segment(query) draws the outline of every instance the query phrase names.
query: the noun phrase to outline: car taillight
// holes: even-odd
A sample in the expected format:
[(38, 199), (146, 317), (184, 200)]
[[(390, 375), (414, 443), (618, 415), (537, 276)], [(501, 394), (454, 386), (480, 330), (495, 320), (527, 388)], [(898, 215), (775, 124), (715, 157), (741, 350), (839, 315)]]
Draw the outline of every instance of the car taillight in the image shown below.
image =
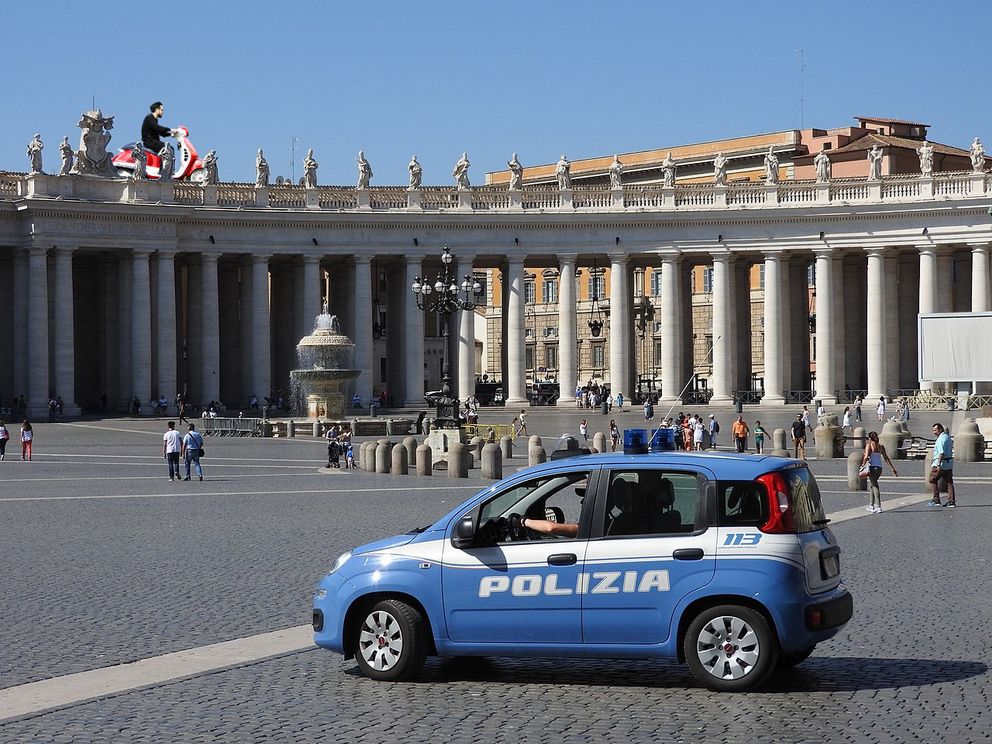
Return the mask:
[(760, 531), (767, 533), (796, 533), (796, 528), (792, 510), (788, 484), (780, 472), (773, 472), (759, 476), (756, 480), (764, 486), (767, 495), (769, 516), (766, 522), (759, 527)]

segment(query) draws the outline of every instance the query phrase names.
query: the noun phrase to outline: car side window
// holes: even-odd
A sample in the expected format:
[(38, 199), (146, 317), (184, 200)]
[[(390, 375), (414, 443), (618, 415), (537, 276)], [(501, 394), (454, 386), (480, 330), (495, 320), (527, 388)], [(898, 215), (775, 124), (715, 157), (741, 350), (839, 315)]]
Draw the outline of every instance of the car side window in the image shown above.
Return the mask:
[(752, 481), (719, 481), (717, 488), (718, 514), (720, 526), (758, 526), (764, 524), (768, 518), (768, 506), (763, 487), (759, 484)]
[(652, 469), (635, 470), (613, 470), (610, 475), (607, 498), (604, 534), (608, 537), (642, 535), (674, 535), (694, 532), (699, 494), (698, 480), (696, 474)]
[(590, 471), (583, 470), (550, 475), (527, 481), (497, 495), (482, 506), (479, 524), (484, 525), (491, 520), (508, 519), (512, 513), (528, 519), (545, 520), (562, 524), (578, 524)]

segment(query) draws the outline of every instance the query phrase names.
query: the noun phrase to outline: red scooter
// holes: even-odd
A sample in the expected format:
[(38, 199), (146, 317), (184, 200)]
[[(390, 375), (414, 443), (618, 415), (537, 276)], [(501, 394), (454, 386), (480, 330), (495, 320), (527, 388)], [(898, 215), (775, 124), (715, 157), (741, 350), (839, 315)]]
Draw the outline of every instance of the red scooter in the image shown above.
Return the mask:
[[(204, 183), (206, 176), (202, 160), (188, 137), (189, 133), (185, 126), (178, 126), (176, 137), (178, 148), (172, 174), (172, 180), (187, 180), (197, 183)], [(134, 148), (141, 148), (146, 155), (146, 174), (148, 179), (157, 180), (160, 176), (161, 156), (145, 148), (139, 143), (128, 143), (111, 159), (119, 176), (130, 177), (135, 169)]]

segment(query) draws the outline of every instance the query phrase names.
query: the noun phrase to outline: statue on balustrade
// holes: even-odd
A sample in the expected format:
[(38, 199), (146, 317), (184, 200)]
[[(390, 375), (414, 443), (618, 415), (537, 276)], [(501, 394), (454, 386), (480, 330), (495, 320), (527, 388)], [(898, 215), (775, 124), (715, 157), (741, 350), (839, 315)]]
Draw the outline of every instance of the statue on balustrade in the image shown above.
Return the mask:
[(611, 187), (611, 189), (616, 190), (622, 189), (622, 177), (623, 165), (619, 158), (619, 156), (615, 154), (612, 162), (609, 168), (609, 172)]
[(768, 152), (765, 156), (764, 160), (766, 183), (771, 185), (778, 184), (779, 180), (779, 159), (770, 146)]
[(455, 178), (458, 189), (468, 189), (471, 187), (468, 174), (470, 163), (467, 157), (467, 153), (464, 152), (457, 162), (452, 172), (452, 176)]
[(143, 180), (147, 179), (147, 155), (144, 148), (135, 147), (132, 153), (135, 163), (132, 175), (133, 180)]
[(83, 113), (77, 125), (82, 131), (80, 138), (80, 146), (76, 154), (76, 160), (72, 173), (80, 175), (102, 176), (114, 178), (119, 177), (112, 162), (112, 154), (108, 152), (107, 147), (111, 138), (109, 132), (113, 127), (115, 117), (105, 117), (100, 109)]
[(979, 138), (975, 137), (970, 149), (970, 155), (973, 172), (980, 173), (984, 171), (985, 165), (985, 153), (984, 148)]
[(215, 150), (210, 150), (203, 159), (203, 164), (205, 176), (204, 181), (204, 185), (217, 185), (219, 181), (217, 159), (217, 155)]
[(522, 186), (523, 168), (518, 159), (517, 153), (513, 152), (511, 160), (507, 164), (510, 171), (509, 191), (520, 190)]
[(159, 181), (171, 181), (174, 174), (175, 160), (175, 151), (171, 143), (165, 143), (164, 147), (160, 150), (159, 154), (161, 161), (159, 168)]
[(718, 152), (714, 160), (714, 177), (715, 185), (720, 186), (726, 186), (727, 180), (727, 172), (728, 158), (723, 155), (722, 152)]
[(313, 149), (309, 148), (303, 164), (304, 168), (303, 184), (305, 188), (316, 188), (317, 184), (317, 177), (316, 173), (319, 166), (313, 155)]
[(260, 147), (257, 152), (256, 161), (256, 177), (255, 188), (267, 187), (269, 183), (270, 171), (268, 164), (263, 154), (263, 151)]
[(413, 155), (409, 164), (408, 163), (409, 181), (408, 190), (417, 190), (421, 188), (422, 180), (422, 167), (419, 163), (416, 155)]
[(832, 163), (827, 153), (826, 149), (822, 149), (817, 155), (814, 160), (816, 175), (816, 181), (819, 183), (826, 183), (831, 179), (832, 173)]
[(61, 167), (58, 175), (62, 176), (69, 175), (73, 166), (74, 158), (74, 154), (67, 135), (60, 144), (59, 147), (61, 159)]
[(882, 160), (883, 154), (881, 149), (876, 143), (868, 152), (867, 158), (869, 163), (869, 167), (868, 180), (873, 181), (881, 180), (882, 176)]
[(925, 140), (917, 151), (919, 158), (921, 175), (928, 177), (932, 175), (933, 167), (933, 157), (934, 151), (933, 146)]
[(370, 181), (373, 176), (373, 173), (369, 161), (364, 157), (364, 152), (360, 150), (357, 157), (358, 171), (358, 178), (357, 189), (368, 189)]
[(662, 163), (662, 172), (663, 182), (662, 184), (664, 188), (674, 188), (675, 184), (676, 170), (676, 163), (672, 156), (670, 151)]
[(564, 190), (571, 189), (570, 168), (571, 164), (567, 159), (564, 153), (562, 154), (556, 166), (556, 175), (559, 189)]
[(29, 144), (27, 150), (27, 154), (29, 161), (31, 174), (43, 174), (42, 153), (44, 146), (39, 133), (35, 133), (33, 138)]

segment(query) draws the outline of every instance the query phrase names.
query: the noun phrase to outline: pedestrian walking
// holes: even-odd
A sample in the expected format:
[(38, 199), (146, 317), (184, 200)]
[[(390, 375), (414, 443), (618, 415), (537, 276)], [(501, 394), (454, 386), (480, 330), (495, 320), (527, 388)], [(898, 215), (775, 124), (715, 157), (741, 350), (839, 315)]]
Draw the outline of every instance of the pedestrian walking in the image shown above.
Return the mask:
[(526, 421), (527, 413), (525, 409), (521, 409), (519, 417), (519, 423), (521, 432), (524, 436), (528, 435)]
[(701, 419), (695, 421), (693, 428), (693, 448), (698, 451), (703, 450), (703, 438), (705, 427)]
[(794, 445), (794, 458), (806, 460), (805, 448), (806, 444), (806, 428), (803, 419), (802, 413), (799, 413), (795, 422), (793, 422), (791, 429), (791, 434)]
[(878, 403), (876, 407), (877, 416), (879, 422), (884, 421), (885, 414), (886, 410), (886, 400), (884, 395), (880, 397), (880, 398)]
[(850, 407), (845, 407), (843, 414), (842, 421), (842, 434), (850, 430), (853, 435), (853, 430), (851, 416), (851, 412)]
[(346, 447), (345, 452), (346, 469), (355, 469), (357, 466), (354, 459), (354, 454), (352, 442), (348, 441), (345, 446)]
[(32, 459), (33, 443), (33, 429), (29, 420), (25, 419), (21, 427), (20, 434), (20, 439), (22, 447), (22, 451), (21, 460), (25, 460), (29, 461)]
[(763, 442), (767, 432), (761, 424), (760, 420), (756, 420), (754, 430), (753, 429), (756, 449), (756, 454), (763, 454)]
[(620, 442), (620, 431), (614, 419), (611, 419), (610, 424), (611, 451), (615, 452)]
[(645, 400), (643, 405), (644, 419), (647, 421), (651, 421), (654, 415), (653, 405), (651, 402), (650, 398)]
[(178, 431), (176, 431), (174, 421), (167, 422), (167, 430), (163, 436), (163, 456), (167, 463), (169, 476), (170, 481), (177, 481), (181, 480), (180, 467), (180, 456), (182, 449), (182, 437)]
[(520, 423), (518, 417), (514, 417), (511, 422), (511, 427), (512, 435), (514, 439), (520, 435), (522, 428)]
[(807, 437), (811, 436), (813, 431), (813, 427), (811, 423), (809, 409), (808, 411), (808, 406), (803, 406), (801, 414), (803, 423), (805, 428)]
[(588, 424), (586, 419), (583, 419), (580, 423), (579, 428), (579, 432), (585, 442), (588, 443)]
[(883, 467), (881, 463), (886, 462), (892, 470), (894, 476), (898, 476), (896, 469), (888, 456), (884, 446), (880, 444), (877, 432), (873, 431), (868, 434), (868, 440), (866, 445), (862, 462), (862, 469), (866, 464), (868, 468), (868, 477), (870, 485), (870, 503), (866, 509), (872, 513), (881, 513), (882, 505), (878, 480), (882, 473)]
[(862, 422), (862, 409), (863, 399), (860, 394), (855, 397), (854, 406), (855, 420), (860, 423)]
[(616, 396), (616, 406), (619, 412), (623, 413), (624, 397), (622, 392), (618, 392)]
[(901, 420), (909, 422), (910, 418), (910, 408), (908, 398), (903, 398), (901, 408)]
[(747, 448), (747, 437), (749, 433), (749, 428), (742, 416), (738, 416), (732, 427), (732, 432), (736, 447), (736, 451), (740, 453), (746, 452)]
[(10, 438), (9, 432), (3, 420), (0, 420), (0, 461), (5, 460), (5, 451), (7, 443)]
[(340, 464), (341, 446), (339, 440), (340, 431), (335, 424), (326, 432), (327, 446), (327, 468), (331, 468), (340, 469)]
[(716, 419), (714, 413), (709, 415), (708, 429), (710, 436), (710, 445), (713, 449), (717, 449), (717, 439), (720, 428), (718, 421)]
[(195, 424), (190, 423), (188, 426), (188, 431), (182, 440), (182, 452), (185, 464), (185, 481), (191, 481), (191, 466), (194, 466), (200, 481), (204, 479), (200, 459), (204, 453), (203, 445), (204, 441), (202, 435), (195, 430)]
[(177, 402), (178, 419), (180, 424), (185, 423), (190, 423), (186, 417), (186, 402), (184, 398), (180, 396)]
[(928, 506), (941, 506), (939, 491), (941, 480), (946, 484), (947, 496), (947, 501), (943, 506), (952, 508), (956, 506), (956, 497), (953, 482), (953, 443), (951, 437), (940, 423), (934, 423), (933, 432), (936, 437), (929, 479), (932, 487), (932, 498)]

